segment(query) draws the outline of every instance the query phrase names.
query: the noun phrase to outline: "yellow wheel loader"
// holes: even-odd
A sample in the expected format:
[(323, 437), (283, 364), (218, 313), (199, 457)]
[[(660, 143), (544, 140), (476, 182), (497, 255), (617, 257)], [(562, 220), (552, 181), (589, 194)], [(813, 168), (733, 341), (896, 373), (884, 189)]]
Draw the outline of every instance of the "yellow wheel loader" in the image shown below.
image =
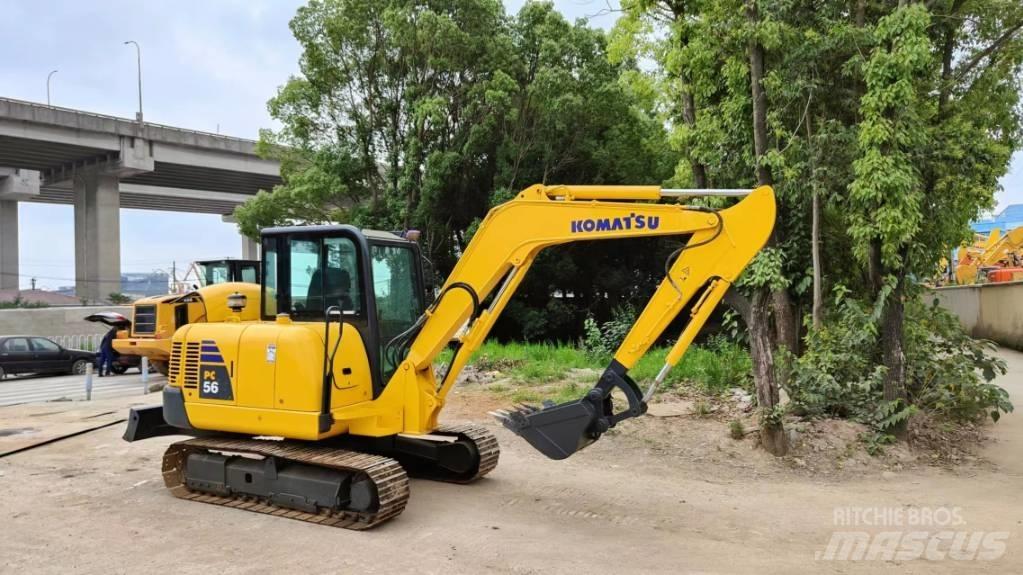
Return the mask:
[[(499, 458), (496, 438), (483, 426), (440, 424), (439, 416), (459, 372), (478, 349), (541, 249), (571, 242), (661, 236), (689, 237), (666, 264), (666, 275), (594, 387), (577, 401), (497, 411), (495, 418), (550, 459), (563, 459), (594, 442), (622, 420), (642, 415), (657, 386), (680, 359), (732, 283), (767, 241), (775, 220), (775, 197), (769, 186), (751, 190), (670, 190), (652, 186), (534, 186), (489, 212), (432, 303), (427, 306), (418, 245), (407, 237), (340, 225), (271, 228), (262, 231), (262, 297), (254, 304), (239, 293), (227, 302), (237, 316), (220, 323), (192, 323), (179, 328), (173, 335), (169, 378), (162, 405), (132, 410), (124, 439), (132, 441), (160, 435), (185, 434), (195, 438), (171, 444), (163, 459), (164, 482), (176, 497), (353, 529), (366, 529), (400, 514), (409, 496), (407, 474), (443, 481), (469, 483), (493, 470)], [(644, 392), (627, 374), (687, 304), (691, 315), (654, 382)], [(740, 202), (722, 211), (658, 200), (701, 195), (743, 196)], [(455, 351), (442, 377), (435, 376), (433, 363), (454, 338)], [(258, 306), (260, 320), (246, 321), (241, 314)]]
[[(126, 330), (121, 331), (113, 342), (114, 349), (120, 354), (148, 357), (151, 365), (164, 375), (168, 375), (171, 352), (171, 337), (182, 326), (198, 322), (219, 322), (236, 315), (227, 307), (228, 297), (236, 293), (241, 293), (257, 302), (260, 295), (260, 285), (255, 283), (229, 282), (205, 286), (186, 293), (143, 298), (133, 303), (132, 319)], [(241, 312), (241, 320), (259, 320), (258, 304)]]

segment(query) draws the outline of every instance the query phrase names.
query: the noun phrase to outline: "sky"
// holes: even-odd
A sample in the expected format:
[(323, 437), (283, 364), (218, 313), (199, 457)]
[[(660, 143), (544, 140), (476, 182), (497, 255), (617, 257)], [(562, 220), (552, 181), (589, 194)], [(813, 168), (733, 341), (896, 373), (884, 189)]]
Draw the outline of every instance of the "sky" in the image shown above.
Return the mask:
[[(131, 118), (138, 108), (135, 49), (122, 42), (135, 39), (142, 47), (143, 105), (146, 121), (255, 139), (260, 128), (274, 127), (266, 109), (266, 102), (297, 68), (299, 49), (287, 26), (301, 0), (289, 0), (0, 0), (0, 35), (5, 41), (0, 53), (0, 96), (46, 103), (46, 75), (56, 68), (51, 83), (51, 101), (54, 105)], [(185, 268), (192, 260), (241, 256), (241, 239), (234, 224), (222, 223), (221, 216), (121, 209), (121, 262), (124, 273)], [(27, 287), (34, 276), (39, 287), (50, 288), (74, 284), (73, 207), (22, 202), (19, 209), (19, 237), (21, 285)], [(558, 0), (554, 5), (570, 19), (589, 18), (592, 25), (610, 28), (616, 17), (606, 0)], [(1018, 153), (997, 197), (1000, 206), (1023, 202), (1023, 156)], [(504, 0), (508, 12), (516, 12), (526, 0)]]

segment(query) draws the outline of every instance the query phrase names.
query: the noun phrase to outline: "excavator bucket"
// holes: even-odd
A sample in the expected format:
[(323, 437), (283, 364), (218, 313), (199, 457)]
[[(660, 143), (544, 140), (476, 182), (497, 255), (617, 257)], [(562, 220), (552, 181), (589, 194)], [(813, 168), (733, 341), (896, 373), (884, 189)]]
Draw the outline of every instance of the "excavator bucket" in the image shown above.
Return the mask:
[(599, 417), (594, 411), (590, 402), (584, 399), (555, 405), (551, 404), (542, 408), (523, 404), (510, 410), (500, 410), (490, 413), (508, 429), (525, 439), (529, 444), (549, 458), (556, 460), (564, 459), (592, 443), (601, 435), (597, 432)]
[[(636, 384), (626, 375), (623, 366), (613, 361), (596, 386), (581, 399), (559, 404), (548, 402), (541, 408), (523, 404), (509, 410), (499, 410), (490, 413), (507, 428), (526, 440), (531, 445), (550, 459), (563, 460), (596, 441), (602, 434), (621, 420), (646, 413), (646, 405)], [(628, 401), (628, 409), (615, 413), (611, 393), (616, 388), (620, 389)]]

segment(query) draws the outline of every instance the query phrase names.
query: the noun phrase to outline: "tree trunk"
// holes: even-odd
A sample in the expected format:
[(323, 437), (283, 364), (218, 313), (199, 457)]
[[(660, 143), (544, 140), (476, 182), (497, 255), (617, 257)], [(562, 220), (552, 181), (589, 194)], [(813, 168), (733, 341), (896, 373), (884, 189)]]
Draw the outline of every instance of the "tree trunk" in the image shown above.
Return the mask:
[(812, 138), (812, 116), (808, 115), (806, 124), (807, 140), (811, 164), (811, 173), (810, 177), (812, 198), (811, 231), (811, 251), (813, 278), (812, 324), (814, 329), (820, 329), (823, 323), (824, 311), (822, 289), (822, 274), (820, 254), (820, 211), (819, 188), (816, 176), (816, 152), (813, 147)]
[(788, 441), (781, 421), (773, 416), (779, 401), (779, 394), (775, 371), (772, 336), (770, 328), (770, 299), (767, 289), (759, 289), (754, 295), (749, 307), (750, 319), (748, 324), (750, 344), (757, 398), (761, 413), (761, 423), (760, 438), (762, 446), (770, 453), (776, 456), (784, 456), (788, 450)]
[(881, 258), (881, 245), (879, 240), (876, 239), (870, 242), (870, 248), (868, 254), (868, 282), (872, 289), (872, 293), (876, 296), (880, 291), (883, 286), (884, 278), (884, 271)]
[(820, 253), (820, 215), (819, 194), (815, 187), (812, 193), (812, 251), (813, 285), (812, 323), (814, 328), (818, 329), (822, 326), (824, 313), (822, 286), (822, 275)]
[[(770, 167), (762, 162), (767, 152), (768, 144), (767, 115), (767, 98), (763, 83), (765, 54), (763, 46), (754, 35), (749, 41), (750, 74), (753, 117), (753, 137), (756, 162), (757, 180), (760, 185), (769, 185), (773, 182)], [(747, 20), (754, 26), (758, 23), (759, 17), (756, 0), (749, 0), (746, 9)]]
[[(792, 306), (786, 291), (780, 290), (772, 294), (769, 286), (756, 287), (751, 301), (748, 325), (754, 377), (761, 414), (761, 443), (767, 451), (779, 457), (788, 452), (788, 443), (781, 419), (777, 417), (775, 408), (779, 401), (779, 389), (774, 362), (774, 352), (778, 339), (788, 344), (795, 335), (791, 313)], [(763, 161), (768, 148), (767, 115), (767, 99), (763, 84), (765, 54), (763, 46), (753, 34), (748, 44), (753, 115), (753, 134), (757, 181), (761, 186), (774, 183), (770, 169)], [(760, 22), (756, 0), (748, 0), (746, 11), (748, 21), (754, 28)], [(775, 308), (776, 332), (772, 333), (770, 321), (772, 302)], [(777, 237), (777, 232), (771, 236)]]
[[(682, 97), (683, 105), (683, 119), (690, 129), (695, 129), (696, 121), (696, 112), (695, 99), (687, 87), (683, 89)], [(707, 174), (706, 166), (693, 156), (692, 152), (688, 151), (694, 182), (695, 188), (707, 188), (709, 184)]]
[[(681, 93), (683, 122), (692, 130), (696, 125), (696, 107), (695, 100), (690, 87), (691, 82), (686, 71), (682, 69), (680, 76), (682, 86)], [(707, 188), (709, 185), (706, 166), (693, 155), (690, 149), (686, 151), (691, 167), (695, 188)], [(686, 26), (685, 17), (684, 3), (680, 2), (672, 6), (673, 14), (676, 25), (682, 27)], [(679, 40), (680, 48), (685, 49), (688, 44), (688, 36), (684, 28), (679, 29)]]
[[(906, 361), (904, 350), (904, 314), (903, 287), (904, 281), (901, 277), (887, 300), (882, 318), (881, 339), (883, 362), (887, 369), (883, 385), (883, 396), (886, 401), (907, 400), (905, 383), (906, 377), (905, 365)], [(901, 439), (905, 439), (907, 434), (907, 421), (903, 420), (891, 429), (892, 434)]]
[[(773, 185), (773, 179), (770, 167), (762, 162), (766, 155), (768, 146), (767, 113), (767, 97), (763, 85), (765, 55), (763, 45), (753, 37), (749, 42), (750, 73), (753, 116), (753, 134), (757, 179), (759, 185)], [(792, 353), (796, 353), (798, 336), (791, 298), (784, 288), (773, 293), (774, 315), (778, 343), (784, 345)], [(757, 25), (759, 17), (756, 0), (751, 0), (747, 5), (747, 17), (752, 25)], [(780, 231), (776, 228), (772, 236), (771, 245), (780, 244)], [(786, 369), (782, 378), (787, 380)]]
[(787, 289), (780, 289), (772, 291), (772, 297), (776, 332), (778, 344), (784, 346), (792, 354), (798, 354), (798, 332), (796, 328), (796, 319), (793, 303)]

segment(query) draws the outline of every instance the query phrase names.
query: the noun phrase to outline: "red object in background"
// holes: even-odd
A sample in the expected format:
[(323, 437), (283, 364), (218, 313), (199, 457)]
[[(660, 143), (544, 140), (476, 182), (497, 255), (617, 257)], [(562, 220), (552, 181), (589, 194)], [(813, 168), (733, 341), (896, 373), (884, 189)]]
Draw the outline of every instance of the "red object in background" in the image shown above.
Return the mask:
[(989, 271), (987, 274), (987, 278), (989, 282), (994, 283), (1023, 280), (1023, 267), (1013, 267)]

